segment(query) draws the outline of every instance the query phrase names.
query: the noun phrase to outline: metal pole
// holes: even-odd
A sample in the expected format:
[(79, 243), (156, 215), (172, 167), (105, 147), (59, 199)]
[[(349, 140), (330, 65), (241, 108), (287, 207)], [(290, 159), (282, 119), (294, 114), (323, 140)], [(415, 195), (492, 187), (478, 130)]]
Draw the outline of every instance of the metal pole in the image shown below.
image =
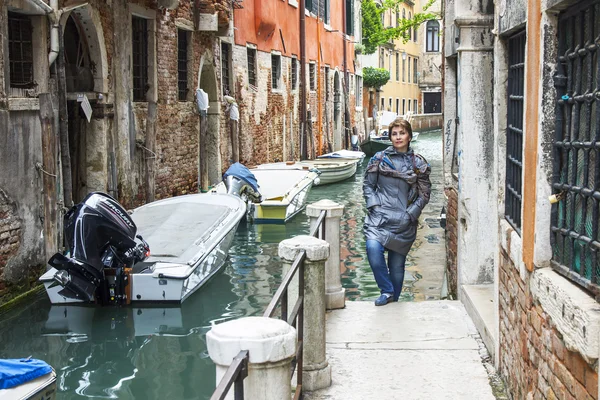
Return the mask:
[[(318, 113), (317, 118), (317, 143), (316, 156), (321, 155), (322, 149), (322, 100), (321, 77), (320, 79), (321, 71), (321, 56), (320, 27), (319, 21), (320, 17), (320, 0), (317, 7), (317, 42), (318, 47), (317, 64), (317, 109)], [(327, 77), (325, 77), (325, 84), (327, 84)]]
[(299, 22), (300, 28), (300, 60), (301, 64), (300, 73), (300, 121), (301, 129), (300, 133), (301, 139), (301, 159), (307, 159), (307, 146), (306, 123), (306, 37), (305, 14), (305, 0), (300, 0), (299, 9), (299, 16), (300, 18)]

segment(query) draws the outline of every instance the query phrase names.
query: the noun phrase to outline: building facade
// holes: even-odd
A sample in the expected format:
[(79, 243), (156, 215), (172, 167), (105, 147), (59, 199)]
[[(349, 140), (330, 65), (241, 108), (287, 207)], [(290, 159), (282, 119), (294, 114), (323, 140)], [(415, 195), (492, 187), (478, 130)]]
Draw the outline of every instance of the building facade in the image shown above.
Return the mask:
[(449, 0), (445, 2), (444, 137), (444, 176), (448, 203), (447, 246), (449, 287), (466, 307), (477, 326), (513, 398), (598, 399), (598, 360), (600, 349), (599, 266), (598, 250), (599, 180), (599, 85), (600, 80), (598, 44), (600, 1), (520, 0), (474, 3), (462, 0)]
[[(224, 45), (232, 54), (233, 70), (229, 89), (240, 106), (240, 160), (258, 163), (297, 160), (303, 155), (302, 146), (306, 143), (308, 157), (349, 147), (350, 137), (363, 131), (361, 96), (362, 80), (354, 49), (355, 38), (360, 36), (360, 2), (352, 0), (336, 1), (305, 1), (305, 10), (300, 10), (297, 0), (280, 2), (249, 1), (234, 12), (235, 35), (232, 41)], [(305, 81), (307, 105), (306, 141), (304, 143), (301, 113), (301, 86), (302, 82), (301, 47), (303, 42), (305, 47)], [(300, 12), (305, 12), (305, 38), (301, 38), (299, 31)]]
[[(220, 37), (232, 33), (230, 3), (224, 0), (92, 1), (85, 2), (24, 0), (0, 0), (0, 141), (0, 303), (32, 287), (45, 269), (48, 257), (62, 247), (62, 219), (65, 211), (93, 191), (108, 192), (129, 208), (156, 199), (198, 191), (200, 171), (199, 154), (207, 154), (210, 182), (220, 180), (222, 160), (230, 157), (222, 137), (230, 134), (221, 110)], [(194, 99), (196, 88), (201, 88), (209, 94), (211, 104), (206, 149), (199, 148), (199, 117)]]

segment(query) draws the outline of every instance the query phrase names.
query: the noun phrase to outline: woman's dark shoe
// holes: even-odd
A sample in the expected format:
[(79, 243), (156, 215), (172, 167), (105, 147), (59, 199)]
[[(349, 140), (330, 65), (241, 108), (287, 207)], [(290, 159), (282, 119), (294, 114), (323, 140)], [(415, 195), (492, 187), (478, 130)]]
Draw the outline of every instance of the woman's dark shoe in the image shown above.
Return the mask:
[(391, 295), (385, 294), (381, 294), (380, 297), (375, 300), (375, 306), (382, 306), (387, 304), (393, 301), (393, 299)]

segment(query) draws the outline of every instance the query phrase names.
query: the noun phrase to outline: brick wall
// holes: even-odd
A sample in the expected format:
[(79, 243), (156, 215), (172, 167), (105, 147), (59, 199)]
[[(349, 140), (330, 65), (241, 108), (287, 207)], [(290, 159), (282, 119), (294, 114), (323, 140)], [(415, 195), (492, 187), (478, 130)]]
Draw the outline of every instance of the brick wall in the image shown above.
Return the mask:
[(0, 188), (0, 304), (2, 304), (2, 299), (8, 290), (7, 285), (3, 278), (5, 268), (10, 258), (16, 255), (19, 249), (21, 242), (21, 222), (16, 214), (16, 207)]
[(447, 197), (447, 206), (446, 215), (447, 219), (446, 226), (446, 252), (449, 292), (454, 298), (457, 298), (457, 235), (458, 231), (457, 222), (457, 215), (458, 193), (455, 187), (449, 187), (444, 190)]
[(509, 390), (515, 399), (597, 399), (598, 389), (598, 376), (594, 368), (585, 361), (579, 353), (568, 350), (549, 316), (544, 311), (541, 306), (534, 301), (529, 289), (529, 285), (520, 278), (519, 271), (503, 250), (500, 255), (499, 309), (500, 323), (500, 371), (506, 382)]

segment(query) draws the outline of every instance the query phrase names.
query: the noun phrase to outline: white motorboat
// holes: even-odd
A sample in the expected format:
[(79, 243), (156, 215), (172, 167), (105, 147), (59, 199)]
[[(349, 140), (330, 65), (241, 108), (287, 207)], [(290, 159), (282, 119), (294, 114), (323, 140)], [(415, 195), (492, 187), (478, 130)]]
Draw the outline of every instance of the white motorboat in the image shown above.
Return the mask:
[(266, 164), (258, 166), (257, 169), (297, 169), (295, 170), (310, 169), (317, 170), (319, 174), (319, 182), (314, 184), (317, 186), (339, 182), (354, 176), (356, 172), (359, 159), (336, 159), (330, 158), (328, 159), (307, 160), (292, 162)]
[(361, 151), (345, 150), (340, 150), (335, 152), (324, 154), (317, 157), (317, 159), (356, 159), (361, 160), (365, 158), (365, 153)]
[[(134, 225), (151, 246), (151, 252), (148, 257), (119, 272), (111, 268), (104, 270), (104, 281), (92, 288), (73, 286), (79, 283), (77, 279), (90, 273), (71, 273), (70, 280), (64, 279), (65, 286), (55, 283), (62, 278), (57, 268), (51, 268), (40, 279), (44, 284), (52, 304), (79, 302), (98, 302), (108, 304), (127, 304), (131, 302), (150, 301), (183, 302), (221, 268), (226, 258), (237, 227), (246, 212), (246, 204), (240, 197), (229, 194), (208, 193), (180, 196), (149, 203), (134, 210), (130, 217)], [(90, 209), (105, 209), (109, 203), (109, 211), (115, 211), (117, 202), (97, 192), (85, 198), (84, 204)], [(95, 289), (108, 286), (108, 293), (100, 301)], [(105, 266), (107, 257), (119, 257), (115, 254), (100, 257), (101, 263)], [(127, 221), (127, 215), (117, 214), (120, 222)], [(93, 265), (95, 260), (79, 260)], [(82, 221), (77, 230), (86, 229)], [(83, 246), (75, 238), (76, 245)], [(73, 253), (79, 255), (76, 248)]]

